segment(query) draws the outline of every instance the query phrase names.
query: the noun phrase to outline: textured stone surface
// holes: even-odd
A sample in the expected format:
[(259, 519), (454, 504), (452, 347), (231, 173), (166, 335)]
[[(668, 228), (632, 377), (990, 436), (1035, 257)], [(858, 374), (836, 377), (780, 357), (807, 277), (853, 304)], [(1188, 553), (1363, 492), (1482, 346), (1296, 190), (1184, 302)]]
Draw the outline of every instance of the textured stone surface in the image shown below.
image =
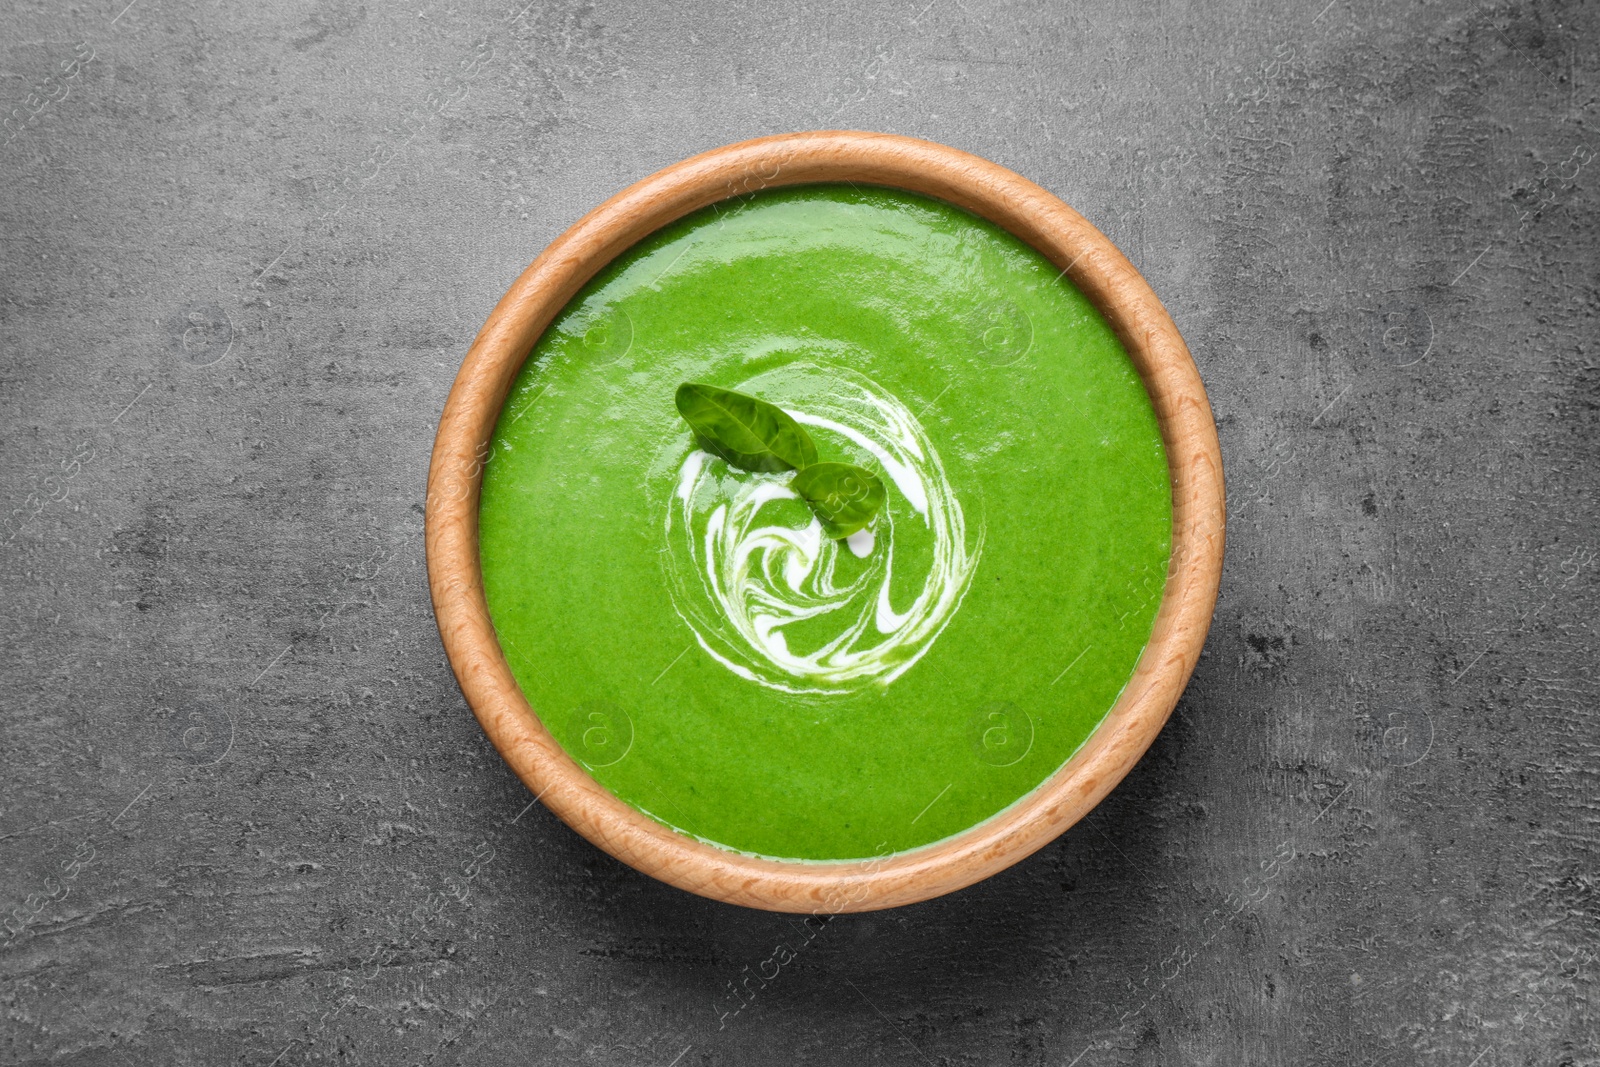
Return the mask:
[[(0, 780), (0, 1061), (9, 1064), (1123, 1064), (1600, 1064), (1600, 755), (1595, 682), (1600, 374), (1596, 368), (1598, 11), (1576, 3), (1125, 4), (1111, 8), (954, 0), (781, 5), (220, 3), (28, 0), (0, 13), (0, 370), (4, 773)], [(987, 156), (1043, 183), (1100, 225), (1144, 271), (1192, 344), (1219, 417), (1232, 503), (1229, 564), (1207, 654), (1175, 717), (1145, 761), (1091, 817), (1028, 862), (947, 900), (821, 926), (713, 904), (651, 882), (596, 851), (536, 806), (482, 738), (448, 672), (425, 592), (420, 505), (432, 430), (461, 355), (498, 294), (547, 241), (620, 186), (693, 152), (762, 133), (822, 126), (924, 135)]]

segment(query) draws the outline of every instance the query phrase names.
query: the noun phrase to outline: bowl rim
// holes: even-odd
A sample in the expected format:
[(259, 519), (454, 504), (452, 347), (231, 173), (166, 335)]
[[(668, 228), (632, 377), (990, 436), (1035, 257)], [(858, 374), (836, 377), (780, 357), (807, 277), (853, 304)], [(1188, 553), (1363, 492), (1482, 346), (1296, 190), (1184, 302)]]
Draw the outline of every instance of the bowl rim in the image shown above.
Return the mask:
[[(869, 911), (922, 901), (971, 885), (1031, 855), (1082, 818), (1133, 768), (1170, 716), (1199, 658), (1215, 605), (1224, 558), (1225, 497), (1220, 449), (1205, 389), (1183, 339), (1152, 289), (1110, 239), (1053, 194), (1006, 168), (952, 147), (907, 137), (858, 131), (811, 131), (758, 138), (707, 151), (631, 184), (586, 214), (542, 252), (502, 296), (465, 356), (440, 418), (428, 476), (425, 531), (429, 584), (441, 638), (463, 693), (490, 741), (539, 801), (596, 846), (645, 874), (707, 898), (772, 911), (819, 914)], [(503, 655), (485, 602), (477, 539), (479, 490), (494, 428), (513, 380), (548, 324), (597, 272), (648, 234), (714, 202), (782, 186), (843, 181), (895, 187), (945, 200), (1000, 226), (1041, 252), (1091, 300), (1116, 331), (1151, 396), (1166, 447), (1173, 497), (1171, 558), (1151, 637), (1120, 697), (1077, 752), (1041, 784), (992, 817), (954, 836), (904, 852), (852, 861), (788, 861), (757, 857), (713, 846), (657, 822), (604, 788), (554, 740), (525, 698)]]

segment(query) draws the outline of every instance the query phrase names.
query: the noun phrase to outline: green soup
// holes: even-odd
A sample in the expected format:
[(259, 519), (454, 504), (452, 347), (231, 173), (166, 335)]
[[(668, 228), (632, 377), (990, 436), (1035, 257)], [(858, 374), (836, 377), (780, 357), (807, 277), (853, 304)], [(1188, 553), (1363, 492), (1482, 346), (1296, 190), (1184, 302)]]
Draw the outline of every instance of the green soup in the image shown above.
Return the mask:
[[(494, 437), (480, 501), (480, 550), (488, 604), (507, 660), (532, 706), (562, 746), (615, 794), (662, 823), (721, 847), (769, 857), (820, 860), (872, 857), (935, 842), (990, 818), (1041, 784), (1082, 744), (1116, 701), (1150, 635), (1169, 559), (1171, 489), (1157, 419), (1133, 365), (1104, 318), (1040, 253), (960, 208), (901, 191), (828, 185), (767, 192), (709, 208), (657, 232), (614, 262), (573, 300), (539, 341), (511, 391)], [(870, 537), (828, 541), (782, 475), (739, 472), (697, 448), (672, 399), (684, 380), (735, 389), (783, 407), (812, 434), (823, 460), (857, 463), (878, 472), (889, 494)]]

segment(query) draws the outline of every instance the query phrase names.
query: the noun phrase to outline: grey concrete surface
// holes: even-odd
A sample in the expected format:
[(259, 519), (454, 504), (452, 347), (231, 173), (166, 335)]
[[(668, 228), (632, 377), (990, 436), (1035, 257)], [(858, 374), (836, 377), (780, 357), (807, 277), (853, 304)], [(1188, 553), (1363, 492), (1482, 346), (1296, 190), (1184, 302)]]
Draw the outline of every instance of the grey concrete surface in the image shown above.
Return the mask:
[[(3, 507), (0, 1062), (7, 1064), (558, 1064), (1503, 1065), (1600, 1063), (1600, 731), (1596, 724), (1600, 409), (1596, 6), (1578, 3), (1414, 2), (1024, 4), (947, 0), (719, 4), (128, 0), (11, 1), (0, 12), (0, 503)], [(421, 534), (424, 469), (437, 416), (466, 345), (505, 286), (550, 239), (614, 190), (692, 152), (763, 133), (825, 126), (921, 135), (987, 156), (1043, 183), (1100, 225), (1144, 271), (1190, 341), (1217, 410), (1231, 490), (1230, 554), (1207, 654), (1174, 718), (1143, 763), (1092, 816), (1036, 856), (975, 888), (921, 906), (816, 924), (709, 903), (648, 880), (595, 850), (534, 805), (473, 723), (441, 651), (426, 593)]]

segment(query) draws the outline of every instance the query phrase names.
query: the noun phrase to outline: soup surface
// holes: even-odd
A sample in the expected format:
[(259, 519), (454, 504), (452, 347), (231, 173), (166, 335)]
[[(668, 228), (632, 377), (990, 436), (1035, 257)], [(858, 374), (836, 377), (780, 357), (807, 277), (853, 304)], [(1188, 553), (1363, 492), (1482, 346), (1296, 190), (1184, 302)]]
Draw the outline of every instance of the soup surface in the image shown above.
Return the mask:
[[(1165, 453), (1152, 405), (1124, 349), (1098, 311), (1039, 252), (962, 209), (899, 190), (826, 184), (771, 191), (716, 205), (659, 231), (617, 259), (570, 303), (536, 345), (507, 398), (487, 459), (480, 508), (480, 553), (489, 608), (505, 655), (528, 700), (557, 740), (606, 787), (656, 820), (718, 846), (781, 859), (868, 858), (935, 842), (991, 817), (1042, 783), (1081, 746), (1121, 693), (1150, 635), (1170, 556), (1171, 494)], [(689, 380), (741, 391), (782, 407), (809, 431), (823, 460), (856, 463), (877, 472), (889, 496), (868, 537), (829, 541), (782, 474), (742, 472), (700, 450), (673, 405), (676, 387)]]

